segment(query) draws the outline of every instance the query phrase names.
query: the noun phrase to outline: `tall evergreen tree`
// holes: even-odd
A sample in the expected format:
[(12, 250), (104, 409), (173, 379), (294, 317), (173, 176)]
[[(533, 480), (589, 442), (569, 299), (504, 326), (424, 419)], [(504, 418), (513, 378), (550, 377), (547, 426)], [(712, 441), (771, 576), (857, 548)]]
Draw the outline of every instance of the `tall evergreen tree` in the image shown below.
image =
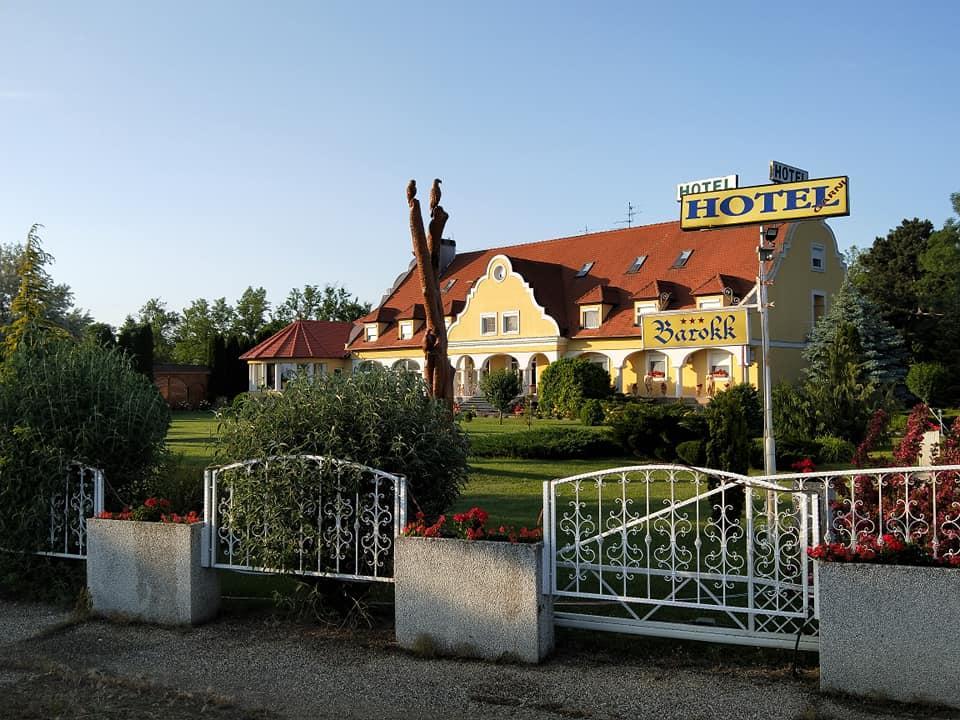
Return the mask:
[(117, 344), (130, 358), (134, 369), (153, 380), (154, 353), (153, 345), (154, 335), (153, 330), (149, 324), (137, 324), (126, 322), (120, 331)]
[(47, 312), (51, 299), (52, 281), (44, 267), (52, 260), (52, 256), (44, 251), (38, 232), (41, 225), (35, 223), (28, 233), (27, 240), (16, 268), (16, 274), (19, 281), (19, 290), (10, 305), (10, 323), (4, 330), (4, 353), (9, 356), (25, 341), (37, 334), (66, 335), (65, 331), (47, 318)]
[(903, 381), (909, 362), (902, 337), (883, 317), (877, 306), (857, 286), (851, 278), (859, 276), (856, 264), (843, 282), (839, 291), (833, 298), (828, 312), (816, 325), (811, 334), (809, 343), (803, 354), (808, 366), (805, 372), (805, 378), (814, 380), (824, 375), (830, 360), (831, 349), (836, 341), (843, 325), (850, 324), (856, 330), (861, 356), (857, 359), (871, 381), (880, 386), (893, 386)]

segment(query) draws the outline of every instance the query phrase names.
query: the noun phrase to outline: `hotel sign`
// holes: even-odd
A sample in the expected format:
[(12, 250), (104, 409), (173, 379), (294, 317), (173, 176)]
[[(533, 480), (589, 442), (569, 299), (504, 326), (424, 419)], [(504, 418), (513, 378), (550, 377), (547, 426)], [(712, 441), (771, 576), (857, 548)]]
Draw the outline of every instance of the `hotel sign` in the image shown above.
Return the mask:
[(748, 334), (747, 313), (746, 309), (726, 309), (681, 313), (643, 315), (643, 343), (645, 349), (675, 348), (733, 345), (746, 345), (749, 341)]
[(677, 185), (676, 199), (679, 203), (684, 195), (709, 191), (725, 189), (737, 188), (739, 180), (738, 175), (734, 174), (725, 176), (691, 181)]
[(848, 176), (841, 176), (790, 183), (757, 186), (728, 190), (711, 191), (686, 195), (681, 199), (681, 230), (693, 230), (814, 218), (822, 218), (849, 215)]

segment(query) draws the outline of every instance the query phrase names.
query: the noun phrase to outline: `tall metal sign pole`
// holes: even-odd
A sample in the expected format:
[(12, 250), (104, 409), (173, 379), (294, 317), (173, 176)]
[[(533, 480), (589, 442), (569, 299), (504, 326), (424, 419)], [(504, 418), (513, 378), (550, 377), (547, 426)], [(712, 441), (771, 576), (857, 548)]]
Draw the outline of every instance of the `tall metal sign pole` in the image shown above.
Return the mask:
[[(769, 356), (770, 351), (767, 291), (766, 264), (773, 256), (774, 247), (768, 244), (764, 225), (760, 225), (760, 232), (758, 248), (759, 267), (758, 278), (758, 300), (761, 330), (762, 375), (763, 389), (763, 414), (764, 460), (765, 475), (772, 475), (776, 473), (775, 442), (773, 431), (771, 374)], [(776, 229), (772, 230), (775, 238)]]

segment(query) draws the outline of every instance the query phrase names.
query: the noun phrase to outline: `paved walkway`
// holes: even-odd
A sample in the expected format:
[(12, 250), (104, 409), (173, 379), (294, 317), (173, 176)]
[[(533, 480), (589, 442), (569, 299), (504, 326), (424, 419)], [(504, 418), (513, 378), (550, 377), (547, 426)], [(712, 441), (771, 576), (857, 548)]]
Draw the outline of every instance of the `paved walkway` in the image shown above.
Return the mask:
[(722, 649), (672, 652), (662, 644), (657, 653), (644, 652), (644, 639), (633, 638), (604, 643), (561, 635), (561, 647), (549, 663), (536, 667), (414, 657), (396, 649), (389, 631), (345, 632), (296, 626), (259, 617), (226, 618), (199, 628), (168, 629), (131, 624), (112, 624), (94, 620), (61, 626), (67, 615), (42, 606), (0, 603), (0, 696), (44, 669), (55, 668), (64, 675), (94, 672), (119, 679), (145, 693), (157, 687), (225, 699), (243, 710), (281, 718), (429, 718), (504, 717), (527, 718), (749, 718), (768, 719), (952, 717), (909, 707), (863, 703), (819, 694), (815, 668), (793, 677), (787, 654), (757, 666), (731, 650), (729, 663)]

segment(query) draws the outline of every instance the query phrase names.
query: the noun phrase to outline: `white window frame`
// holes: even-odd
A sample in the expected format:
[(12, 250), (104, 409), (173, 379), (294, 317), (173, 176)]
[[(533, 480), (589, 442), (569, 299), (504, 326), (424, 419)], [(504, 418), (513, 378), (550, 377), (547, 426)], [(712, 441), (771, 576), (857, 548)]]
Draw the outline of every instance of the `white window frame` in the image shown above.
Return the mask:
[(364, 335), (366, 342), (374, 342), (378, 340), (379, 334), (379, 329), (377, 324), (365, 324)]
[(722, 309), (724, 306), (724, 302), (722, 298), (708, 298), (704, 299), (698, 299), (698, 309), (707, 310)]
[(651, 314), (658, 311), (657, 303), (655, 302), (651, 302), (635, 303), (635, 325), (638, 326), (642, 325), (642, 315)]
[(827, 293), (822, 290), (811, 290), (811, 297), (810, 309), (811, 315), (811, 328), (815, 327), (817, 321), (815, 309), (817, 297), (823, 297), (823, 315), (826, 316), (828, 308), (827, 307)]
[[(590, 307), (581, 308), (580, 317), (581, 329), (598, 329), (601, 324), (601, 309), (594, 306)], [(596, 313), (596, 325), (587, 325), (587, 315)]]
[[(810, 261), (811, 265), (811, 270), (815, 272), (825, 272), (826, 266), (826, 249), (824, 245), (815, 243), (811, 243), (811, 257)], [(817, 267), (815, 263), (818, 258), (820, 261), (820, 267)]]
[[(732, 354), (726, 351), (714, 350), (708, 353), (707, 362), (707, 370), (709, 375), (728, 382), (732, 382), (733, 370)], [(721, 369), (726, 371), (726, 375), (714, 376), (715, 369)]]
[[(482, 313), (480, 317), (480, 332), (481, 336), (493, 336), (497, 335), (498, 321), (498, 313)], [(490, 331), (484, 331), (484, 320), (493, 319), (492, 330)]]
[(398, 337), (402, 340), (412, 339), (413, 335), (413, 320), (401, 321), (398, 324)]
[[(503, 335), (520, 335), (520, 322), (519, 317), (520, 315), (518, 310), (513, 310), (511, 311), (505, 311), (501, 313), (501, 331)], [(510, 318), (516, 318), (516, 330), (508, 330), (507, 325), (507, 320)]]
[(652, 373), (657, 369), (654, 366), (655, 363), (662, 363), (663, 367), (663, 377), (654, 379), (665, 381), (669, 379), (669, 368), (668, 357), (662, 353), (648, 353), (645, 359), (644, 377), (648, 376), (652, 377)]

